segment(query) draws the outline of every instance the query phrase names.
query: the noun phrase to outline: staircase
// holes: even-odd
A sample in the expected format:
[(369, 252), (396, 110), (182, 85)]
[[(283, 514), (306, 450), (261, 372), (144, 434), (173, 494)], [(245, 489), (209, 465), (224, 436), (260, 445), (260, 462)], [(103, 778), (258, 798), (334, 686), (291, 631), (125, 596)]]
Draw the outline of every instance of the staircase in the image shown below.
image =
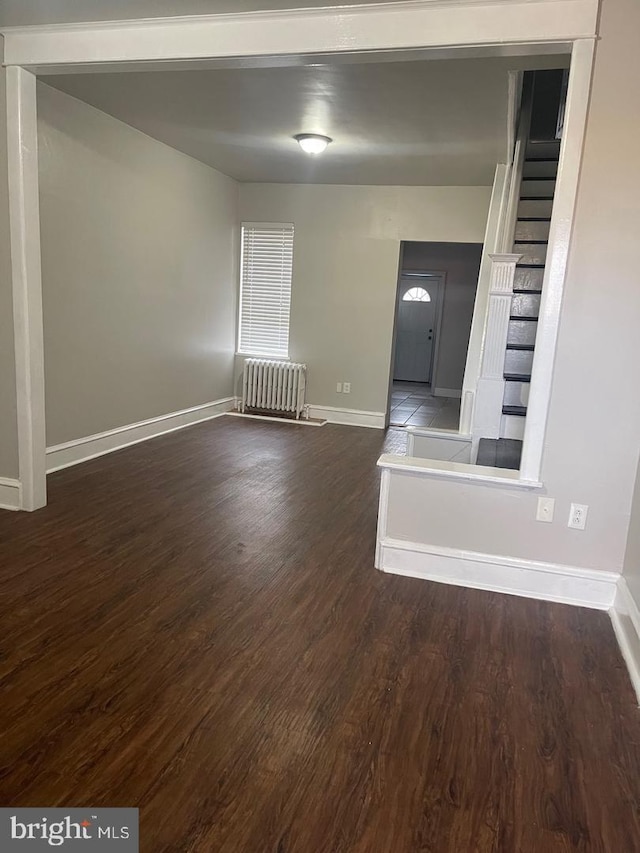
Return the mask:
[(561, 132), (567, 73), (562, 69), (525, 72), (515, 145), (509, 180), (508, 203), (501, 208), (501, 231), (488, 256), (491, 260), (479, 372), (475, 388), (470, 430), (477, 464), (516, 469), (520, 463), (529, 398), (554, 198), (558, 173), (561, 143), (555, 137)]
[(504, 372), (505, 385), (500, 435), (509, 439), (523, 439), (541, 296), (560, 148), (560, 141), (528, 141), (526, 146), (512, 252), (523, 255), (516, 266), (506, 348)]

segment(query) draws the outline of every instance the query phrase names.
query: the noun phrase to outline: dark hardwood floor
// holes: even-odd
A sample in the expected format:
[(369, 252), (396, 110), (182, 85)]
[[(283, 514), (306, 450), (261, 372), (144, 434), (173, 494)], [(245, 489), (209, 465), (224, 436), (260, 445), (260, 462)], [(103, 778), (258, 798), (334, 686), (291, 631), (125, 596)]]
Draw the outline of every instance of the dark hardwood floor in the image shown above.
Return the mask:
[(314, 428), (221, 418), (50, 476), (50, 505), (35, 515), (0, 513), (0, 806), (139, 806), (143, 852), (412, 853), (640, 851), (640, 717), (607, 614), (385, 575), (373, 569), (378, 477), (375, 462), (385, 437), (379, 431), (329, 426)]

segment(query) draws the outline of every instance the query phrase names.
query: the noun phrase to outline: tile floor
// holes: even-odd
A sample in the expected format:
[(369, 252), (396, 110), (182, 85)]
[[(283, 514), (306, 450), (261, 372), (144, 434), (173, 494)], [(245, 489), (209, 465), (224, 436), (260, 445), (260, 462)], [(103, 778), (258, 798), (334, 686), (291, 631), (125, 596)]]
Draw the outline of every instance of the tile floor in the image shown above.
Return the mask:
[(432, 396), (430, 385), (423, 383), (416, 383), (400, 381), (393, 381), (390, 422), (394, 426), (422, 426), (443, 429), (458, 429), (460, 410), (460, 399)]

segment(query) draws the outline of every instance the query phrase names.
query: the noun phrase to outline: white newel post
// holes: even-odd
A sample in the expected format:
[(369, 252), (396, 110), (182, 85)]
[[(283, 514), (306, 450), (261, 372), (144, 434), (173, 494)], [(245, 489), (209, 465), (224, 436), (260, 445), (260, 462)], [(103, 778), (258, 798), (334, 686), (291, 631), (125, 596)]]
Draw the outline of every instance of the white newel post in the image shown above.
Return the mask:
[(476, 445), (479, 438), (499, 438), (505, 385), (504, 376), (504, 368), (508, 329), (512, 300), (516, 264), (522, 256), (514, 254), (490, 254), (492, 264), (489, 297), (484, 334), (480, 376), (478, 382), (472, 434)]

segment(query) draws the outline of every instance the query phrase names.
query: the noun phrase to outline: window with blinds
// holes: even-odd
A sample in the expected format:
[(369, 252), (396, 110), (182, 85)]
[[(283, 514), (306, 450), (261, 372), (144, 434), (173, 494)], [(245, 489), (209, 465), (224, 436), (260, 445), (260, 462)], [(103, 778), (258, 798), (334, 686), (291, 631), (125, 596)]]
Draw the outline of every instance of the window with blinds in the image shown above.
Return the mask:
[(241, 270), (238, 351), (243, 354), (261, 356), (288, 357), (294, 226), (290, 224), (274, 223), (243, 223), (241, 235)]

